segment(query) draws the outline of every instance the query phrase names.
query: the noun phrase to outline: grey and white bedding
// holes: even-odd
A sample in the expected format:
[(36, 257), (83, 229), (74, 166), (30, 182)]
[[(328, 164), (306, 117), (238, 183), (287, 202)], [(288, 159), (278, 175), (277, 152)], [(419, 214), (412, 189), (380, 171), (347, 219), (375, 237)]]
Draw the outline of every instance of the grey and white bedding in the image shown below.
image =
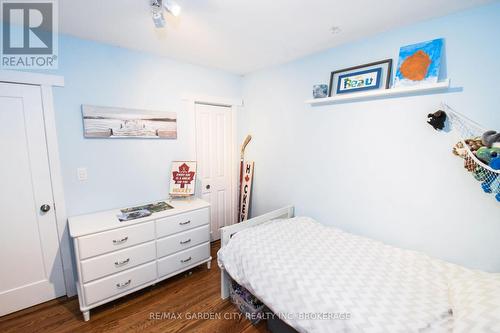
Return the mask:
[(429, 257), (417, 252), (397, 248), (366, 238), (353, 235), (332, 227), (327, 227), (307, 217), (271, 221), (239, 232), (218, 252), (218, 262), (234, 280), (247, 289), (264, 303), (281, 319), (299, 332), (453, 332), (452, 306), (449, 295), (449, 281), (456, 278), (467, 278), (479, 273)]

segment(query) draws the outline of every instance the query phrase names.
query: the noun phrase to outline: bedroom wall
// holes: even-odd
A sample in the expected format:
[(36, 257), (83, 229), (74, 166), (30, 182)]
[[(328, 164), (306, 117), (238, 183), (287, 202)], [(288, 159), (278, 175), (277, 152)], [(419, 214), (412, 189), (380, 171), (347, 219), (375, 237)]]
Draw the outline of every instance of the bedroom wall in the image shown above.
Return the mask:
[[(186, 102), (181, 99), (184, 94), (206, 95), (241, 99), (241, 77), (218, 71), (126, 49), (61, 35), (59, 54), (59, 69), (53, 73), (65, 76), (66, 85), (62, 88), (54, 88), (55, 109), (68, 216), (158, 200), (168, 196), (169, 173), (172, 160), (194, 159), (194, 115), (187, 113)], [(84, 139), (81, 110), (81, 104), (173, 111), (178, 113), (178, 140), (131, 139)], [(88, 181), (80, 182), (77, 178), (77, 167), (88, 167)]]
[[(252, 211), (254, 216), (287, 204), (295, 204), (297, 215), (309, 215), (321, 222), (405, 248), (418, 250), (443, 259), (470, 267), (500, 272), (500, 255), (498, 251), (500, 236), (500, 204), (491, 196), (483, 194), (479, 184), (463, 168), (462, 161), (451, 154), (451, 147), (456, 141), (452, 134), (435, 132), (425, 121), (427, 114), (436, 110), (442, 100), (486, 127), (500, 129), (500, 97), (496, 80), (500, 77), (498, 33), (500, 29), (500, 6), (499, 2), (388, 32), (322, 52), (294, 62), (253, 73), (244, 78), (243, 91), (245, 107), (239, 116), (239, 134), (241, 141), (248, 132), (254, 136), (246, 155), (256, 163)], [(387, 58), (396, 60), (400, 46), (440, 37), (445, 37), (446, 59), (445, 69), (454, 87), (447, 93), (375, 100), (318, 107), (305, 106), (304, 101), (310, 98), (313, 84), (328, 83), (330, 71)]]

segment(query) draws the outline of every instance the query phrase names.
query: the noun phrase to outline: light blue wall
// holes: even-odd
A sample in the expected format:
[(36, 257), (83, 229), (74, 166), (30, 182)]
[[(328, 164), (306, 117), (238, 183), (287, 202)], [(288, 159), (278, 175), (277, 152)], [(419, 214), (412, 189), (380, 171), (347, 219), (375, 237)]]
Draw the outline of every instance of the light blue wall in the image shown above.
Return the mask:
[[(455, 263), (500, 272), (500, 205), (493, 197), (483, 194), (479, 184), (463, 168), (462, 161), (450, 153), (456, 139), (450, 134), (438, 133), (425, 123), (427, 113), (435, 111), (442, 100), (487, 127), (500, 129), (500, 91), (498, 87), (500, 50), (498, 35), (500, 31), (500, 4), (496, 3), (385, 33), (335, 48), (291, 63), (250, 74), (244, 78), (243, 94), (246, 108), (239, 116), (239, 138), (249, 133), (254, 137), (248, 148), (248, 157), (256, 162), (252, 215), (257, 215), (286, 204), (295, 204), (298, 215), (309, 215), (322, 222), (406, 248), (419, 250)], [(303, 101), (310, 98), (313, 84), (328, 83), (330, 71), (387, 58), (397, 59), (400, 46), (432, 39), (444, 36), (447, 62), (446, 70), (456, 91), (449, 93), (358, 102), (319, 107), (306, 106)]]
[[(193, 153), (194, 115), (187, 113), (186, 102), (182, 101), (182, 95), (187, 93), (235, 98), (241, 98), (241, 77), (210, 69), (178, 62), (125, 49), (64, 36), (60, 38), (59, 55), (59, 69), (54, 74), (65, 75), (65, 88), (54, 88), (55, 110), (68, 215), (73, 215), (141, 203), (164, 198), (168, 195), (170, 165), (172, 160), (194, 159)], [(81, 104), (173, 111), (178, 112), (178, 140), (116, 139), (84, 139), (83, 134)], [(88, 167), (89, 180), (82, 183), (77, 180), (77, 167)]]
[[(478, 183), (465, 172), (459, 159), (451, 155), (450, 150), (456, 139), (449, 134), (437, 133), (425, 123), (426, 114), (435, 110), (441, 101), (445, 101), (458, 110), (486, 126), (500, 130), (500, 96), (496, 78), (500, 77), (498, 33), (500, 29), (500, 7), (497, 3), (389, 32), (341, 46), (294, 62), (241, 77), (142, 53), (65, 36), (60, 41), (58, 74), (65, 76), (65, 88), (54, 88), (56, 117), (68, 213), (72, 215), (155, 200), (167, 196), (170, 162), (175, 159), (193, 159), (193, 116), (188, 113), (181, 96), (186, 93), (245, 98), (245, 108), (238, 114), (240, 139), (249, 132), (254, 136), (247, 153), (256, 163), (253, 203), (253, 216), (289, 203), (296, 204), (298, 214), (311, 216), (322, 222), (406, 248), (416, 249), (447, 260), (492, 271), (500, 271), (498, 244), (500, 237), (500, 204), (482, 193)], [(457, 89), (450, 93), (369, 101), (320, 107), (305, 106), (303, 101), (310, 98), (313, 84), (328, 82), (331, 70), (397, 56), (399, 46), (440, 37), (445, 37), (446, 71)], [(83, 139), (81, 104), (178, 111), (178, 140)], [(79, 183), (75, 172), (78, 167), (88, 167), (89, 181)]]

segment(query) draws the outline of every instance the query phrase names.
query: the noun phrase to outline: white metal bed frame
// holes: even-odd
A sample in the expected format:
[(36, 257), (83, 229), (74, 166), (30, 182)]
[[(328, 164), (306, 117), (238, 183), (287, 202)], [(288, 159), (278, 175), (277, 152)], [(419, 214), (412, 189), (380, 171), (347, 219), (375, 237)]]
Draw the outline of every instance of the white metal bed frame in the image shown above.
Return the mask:
[[(233, 235), (242, 230), (259, 225), (274, 219), (286, 218), (290, 218), (294, 216), (294, 206), (290, 205), (270, 212), (256, 217), (243, 222), (221, 228), (221, 248), (225, 247), (228, 243)], [(230, 278), (227, 272), (221, 267), (221, 298), (226, 300), (229, 296), (229, 285), (231, 282)]]

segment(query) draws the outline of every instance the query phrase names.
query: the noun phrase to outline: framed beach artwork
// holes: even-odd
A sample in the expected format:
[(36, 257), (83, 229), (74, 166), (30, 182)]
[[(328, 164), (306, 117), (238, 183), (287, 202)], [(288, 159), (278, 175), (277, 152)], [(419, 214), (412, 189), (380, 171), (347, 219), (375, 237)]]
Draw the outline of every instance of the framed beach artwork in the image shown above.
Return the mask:
[(338, 70), (331, 73), (329, 96), (365, 91), (370, 90), (385, 89), (389, 88), (392, 68), (392, 58), (384, 60)]
[(394, 83), (394, 87), (409, 86), (425, 83), (436, 83), (438, 80), (441, 62), (443, 43), (443, 39), (435, 39), (430, 41), (404, 46), (400, 48), (398, 64)]
[(85, 138), (140, 138), (163, 139), (177, 139), (177, 117), (176, 112), (156, 111), (121, 108), (93, 106), (89, 105), (82, 105), (84, 132)]

